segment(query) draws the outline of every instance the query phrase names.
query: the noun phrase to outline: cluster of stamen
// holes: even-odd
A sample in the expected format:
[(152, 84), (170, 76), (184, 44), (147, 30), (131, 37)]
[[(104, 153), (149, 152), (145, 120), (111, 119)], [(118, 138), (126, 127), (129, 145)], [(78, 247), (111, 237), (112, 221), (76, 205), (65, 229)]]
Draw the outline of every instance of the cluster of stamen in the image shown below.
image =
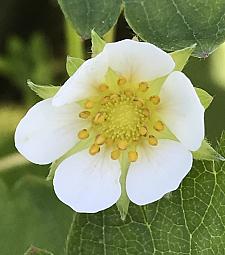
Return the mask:
[(150, 130), (153, 129), (155, 131), (160, 132), (164, 130), (164, 125), (162, 121), (158, 120), (152, 123), (151, 118), (152, 112), (152, 108), (160, 103), (160, 99), (159, 96), (155, 95), (148, 96), (149, 84), (145, 82), (138, 83), (138, 87), (132, 89), (126, 87), (127, 81), (124, 77), (120, 77), (117, 81), (118, 89), (110, 91), (110, 87), (106, 84), (100, 84), (98, 88), (99, 94), (98, 98), (91, 99), (87, 99), (84, 104), (85, 110), (79, 113), (79, 117), (83, 119), (88, 119), (92, 124), (90, 130), (84, 129), (78, 132), (79, 139), (87, 139), (89, 136), (91, 131), (96, 134), (94, 142), (89, 149), (89, 154), (94, 155), (101, 151), (101, 146), (106, 146), (111, 149), (111, 157), (114, 161), (120, 158), (122, 151), (127, 150), (129, 161), (134, 163), (138, 158), (138, 153), (136, 149), (137, 145), (147, 139), (149, 144), (152, 146), (156, 146), (158, 144), (158, 140), (155, 135), (151, 134)]

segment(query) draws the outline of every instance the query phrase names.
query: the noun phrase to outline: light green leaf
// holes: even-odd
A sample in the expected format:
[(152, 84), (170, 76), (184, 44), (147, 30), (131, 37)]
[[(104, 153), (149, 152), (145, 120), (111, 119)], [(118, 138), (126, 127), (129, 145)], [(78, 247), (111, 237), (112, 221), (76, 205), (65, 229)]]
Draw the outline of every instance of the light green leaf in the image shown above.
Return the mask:
[(216, 160), (220, 160), (224, 161), (225, 159), (225, 158), (220, 155), (217, 151), (215, 151), (207, 140), (203, 140), (201, 147), (198, 150), (194, 152), (192, 152), (194, 159), (201, 160), (209, 160), (211, 161)]
[(53, 97), (58, 91), (60, 88), (60, 86), (46, 85), (47, 86), (43, 85), (39, 85), (35, 84), (30, 80), (28, 80), (27, 83), (31, 90), (33, 90), (40, 98), (45, 99)]
[[(122, 221), (116, 206), (96, 214), (76, 214), (68, 236), (67, 242), (66, 255), (77, 255), (102, 254), (106, 255), (117, 254), (142, 254), (151, 255), (155, 254), (160, 255), (179, 255), (183, 254), (190, 255), (196, 255), (215, 254), (222, 255), (225, 251), (225, 200), (224, 196), (225, 192), (225, 162), (209, 162), (195, 161), (192, 169), (186, 177), (178, 189), (154, 203), (144, 206), (138, 206), (131, 203), (129, 209), (126, 220)], [(225, 154), (225, 136), (224, 134), (220, 144), (220, 149), (221, 154)]]
[(91, 47), (92, 51), (92, 56), (95, 56), (100, 53), (103, 49), (106, 43), (93, 29), (91, 32), (91, 33), (92, 49)]
[(26, 251), (27, 252), (23, 254), (26, 255), (52, 255), (54, 254), (50, 252), (42, 249), (37, 248), (37, 247), (32, 246)]
[(225, 7), (224, 0), (217, 0), (219, 1), (210, 0), (206, 1), (202, 0), (177, 1), (173, 0), (170, 1), (166, 0), (144, 0), (140, 1), (128, 0), (124, 0), (125, 8), (125, 17), (128, 23), (135, 33), (142, 39), (155, 44), (161, 48), (170, 51), (177, 50), (188, 47), (196, 43), (197, 45), (193, 53), (197, 57), (205, 58), (223, 42), (225, 41)]
[(70, 20), (74, 27), (77, 32), (85, 39), (91, 38), (91, 31), (94, 29), (101, 37), (112, 28), (116, 23), (121, 11), (122, 0), (108, 0), (104, 1), (100, 0), (58, 0), (62, 10), (66, 17)]
[(69, 76), (72, 76), (77, 70), (85, 61), (79, 58), (75, 58), (73, 57), (67, 56), (66, 69)]
[(182, 71), (187, 62), (190, 57), (196, 46), (197, 45), (192, 45), (194, 46), (189, 47), (173, 52), (170, 54), (172, 57), (176, 65), (174, 69), (174, 71)]
[(121, 219), (125, 221), (126, 217), (128, 211), (130, 200), (127, 195), (126, 188), (126, 181), (127, 173), (129, 168), (130, 162), (129, 164), (127, 152), (123, 152), (120, 159), (121, 173), (120, 179), (121, 189), (121, 195), (118, 201), (117, 202), (117, 207), (120, 213)]
[(81, 151), (89, 147), (94, 141), (94, 138), (91, 134), (90, 137), (88, 139), (84, 140), (82, 140), (79, 142), (72, 148), (66, 153), (58, 159), (51, 164), (49, 173), (46, 179), (48, 181), (49, 181), (53, 180), (55, 173), (56, 170), (59, 165), (62, 161), (76, 153)]
[(211, 103), (213, 99), (213, 98), (209, 93), (204, 90), (200, 88), (195, 88), (195, 90), (200, 100), (202, 105), (203, 105), (205, 109), (207, 109)]

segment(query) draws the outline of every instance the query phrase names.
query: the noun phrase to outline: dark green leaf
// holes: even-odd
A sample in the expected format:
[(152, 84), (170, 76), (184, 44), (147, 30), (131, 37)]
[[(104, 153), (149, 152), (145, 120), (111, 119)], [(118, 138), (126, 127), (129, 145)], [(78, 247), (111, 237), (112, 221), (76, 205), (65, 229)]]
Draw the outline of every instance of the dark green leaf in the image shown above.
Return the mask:
[(24, 255), (52, 255), (54, 254), (48, 251), (44, 250), (43, 250), (33, 246), (31, 246)]
[(144, 0), (140, 1), (128, 0), (124, 0), (125, 6), (125, 16), (127, 21), (130, 26), (142, 39), (153, 43), (166, 50), (171, 51), (188, 47), (196, 43), (197, 45), (193, 54), (198, 57), (205, 58), (223, 42), (225, 41), (225, 4), (224, 0), (207, 0), (189, 0), (185, 1), (179, 0)]
[[(151, 255), (155, 254), (160, 255), (172, 255), (181, 254), (192, 255), (225, 254), (225, 184), (225, 166), (224, 162), (206, 162), (196, 161), (191, 171), (176, 191), (170, 193), (160, 200), (147, 206), (137, 206), (131, 203), (126, 220), (122, 222), (118, 211), (115, 206), (105, 211), (95, 214), (76, 214), (68, 238), (66, 252), (67, 255), (90, 254), (96, 255), (101, 254), (110, 255), (114, 254), (131, 255), (142, 254)], [(220, 146), (221, 155), (225, 153), (225, 135), (224, 133)]]
[(85, 39), (91, 38), (91, 32), (93, 29), (101, 36), (102, 36), (111, 29), (116, 22), (120, 14), (122, 0), (90, 0), (58, 0), (59, 3), (65, 15), (71, 22), (78, 33)]

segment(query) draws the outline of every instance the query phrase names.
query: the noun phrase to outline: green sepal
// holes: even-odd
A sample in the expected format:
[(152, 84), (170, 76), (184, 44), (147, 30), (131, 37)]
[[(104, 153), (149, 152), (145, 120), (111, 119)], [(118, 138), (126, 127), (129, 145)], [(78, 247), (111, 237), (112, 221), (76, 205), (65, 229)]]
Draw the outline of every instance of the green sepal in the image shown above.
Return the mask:
[(121, 174), (120, 178), (121, 190), (121, 195), (119, 199), (116, 204), (118, 209), (120, 213), (121, 219), (122, 220), (124, 221), (128, 212), (128, 211), (130, 200), (128, 197), (126, 190), (126, 180), (127, 174), (129, 167), (130, 164), (128, 160), (128, 155), (126, 151), (124, 152), (122, 152), (120, 159)]
[(204, 90), (200, 88), (195, 88), (195, 90), (201, 102), (201, 103), (205, 109), (207, 109), (211, 103), (213, 99), (213, 98), (209, 93)]
[(49, 181), (53, 180), (55, 173), (56, 170), (60, 163), (69, 157), (83, 150), (88, 148), (92, 143), (93, 145), (94, 140), (94, 136), (93, 135), (89, 135), (91, 136), (87, 139), (86, 140), (82, 140), (79, 142), (66, 153), (58, 159), (51, 164), (49, 173), (47, 177), (46, 178), (47, 181)]
[(175, 67), (173, 71), (182, 71), (185, 65), (187, 64), (188, 60), (190, 57), (196, 46), (196, 44), (195, 44), (190, 47), (185, 48), (181, 50), (176, 51), (171, 53), (170, 54), (173, 59), (175, 63)]
[(49, 252), (49, 251), (37, 248), (37, 247), (32, 246), (23, 254), (26, 255), (53, 255), (53, 253)]
[(92, 57), (93, 57), (100, 53), (100, 51), (101, 53), (106, 43), (93, 29), (91, 32), (91, 36), (92, 48), (91, 46), (92, 53)]
[(209, 142), (205, 139), (202, 143), (200, 148), (197, 151), (193, 152), (192, 151), (193, 157), (194, 159), (199, 160), (217, 161), (220, 160), (224, 161), (225, 159), (225, 158), (218, 153), (218, 152), (213, 149)]
[(60, 86), (46, 85), (38, 85), (34, 83), (30, 80), (27, 80), (27, 84), (31, 90), (35, 92), (40, 98), (45, 99), (53, 97), (57, 93), (60, 88)]
[(85, 61), (83, 59), (71, 57), (72, 56), (67, 56), (66, 67), (67, 72), (69, 76), (72, 76), (77, 70)]

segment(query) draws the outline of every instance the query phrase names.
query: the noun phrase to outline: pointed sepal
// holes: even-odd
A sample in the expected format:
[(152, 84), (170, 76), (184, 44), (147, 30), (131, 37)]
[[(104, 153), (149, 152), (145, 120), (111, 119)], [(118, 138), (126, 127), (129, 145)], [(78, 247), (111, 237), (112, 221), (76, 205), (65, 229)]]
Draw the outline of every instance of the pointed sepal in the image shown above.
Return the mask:
[(72, 56), (67, 56), (66, 67), (67, 72), (69, 76), (72, 76), (77, 70), (85, 61), (83, 59), (71, 57)]
[(93, 57), (99, 54), (103, 50), (106, 43), (93, 29), (91, 32), (91, 36), (92, 48), (91, 46), (92, 53), (92, 57)]

